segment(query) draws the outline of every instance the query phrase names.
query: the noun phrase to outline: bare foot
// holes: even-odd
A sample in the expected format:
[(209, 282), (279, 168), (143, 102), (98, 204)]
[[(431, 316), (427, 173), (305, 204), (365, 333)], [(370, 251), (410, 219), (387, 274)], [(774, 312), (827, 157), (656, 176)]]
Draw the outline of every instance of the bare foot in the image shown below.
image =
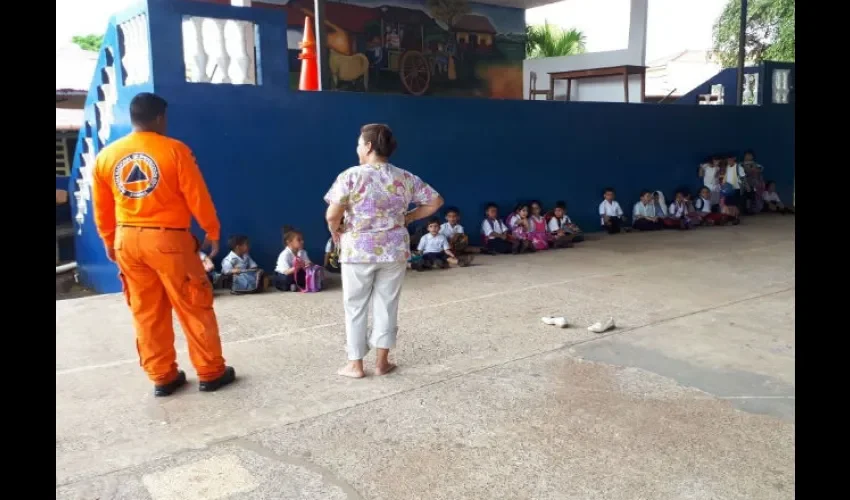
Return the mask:
[(380, 376), (388, 374), (392, 372), (397, 367), (395, 364), (387, 362), (385, 365), (379, 366), (376, 365), (375, 371), (375, 375)]
[(366, 377), (362, 367), (357, 366), (353, 363), (348, 363), (337, 371), (337, 374), (344, 377), (353, 378), (357, 379)]

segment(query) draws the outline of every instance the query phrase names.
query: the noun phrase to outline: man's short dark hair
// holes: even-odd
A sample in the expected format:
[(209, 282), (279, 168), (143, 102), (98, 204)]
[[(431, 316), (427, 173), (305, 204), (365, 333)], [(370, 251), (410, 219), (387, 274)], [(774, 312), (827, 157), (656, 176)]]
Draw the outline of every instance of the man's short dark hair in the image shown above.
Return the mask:
[(131, 101), (130, 106), (130, 112), (131, 122), (135, 125), (146, 125), (152, 123), (159, 117), (165, 115), (168, 104), (166, 100), (156, 94), (147, 92), (137, 94)]
[(607, 187), (603, 189), (603, 195), (606, 193), (610, 192), (616, 194), (616, 192), (614, 188), (610, 187)]
[(376, 155), (385, 158), (389, 158), (396, 149), (397, 143), (389, 126), (382, 124), (368, 124), (361, 127), (361, 135), (364, 142), (371, 143), (372, 149)]
[(240, 246), (249, 242), (249, 238), (244, 235), (233, 235), (228, 238), (228, 246), (231, 250), (235, 250), (239, 246)]
[(486, 204), (486, 206), (485, 211), (491, 209), (489, 208), (494, 208), (498, 209), (499, 208), (497, 204), (493, 202), (490, 202)]
[(454, 213), (458, 215), (460, 215), (460, 211), (457, 207), (453, 206), (449, 206), (445, 211), (446, 215), (451, 214), (449, 213)]
[(437, 224), (438, 226), (441, 225), (441, 222), (439, 218), (435, 216), (434, 216), (430, 218), (429, 217), (427, 225), (429, 226), (432, 224)]
[(566, 202), (564, 201), (557, 201), (555, 204), (554, 208), (556, 209), (559, 208), (566, 210)]

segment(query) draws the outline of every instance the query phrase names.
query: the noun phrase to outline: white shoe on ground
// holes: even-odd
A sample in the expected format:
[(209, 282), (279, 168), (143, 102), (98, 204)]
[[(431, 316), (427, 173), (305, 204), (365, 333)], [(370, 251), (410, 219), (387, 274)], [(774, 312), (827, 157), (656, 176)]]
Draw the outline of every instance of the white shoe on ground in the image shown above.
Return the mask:
[(615, 327), (615, 322), (613, 317), (609, 317), (605, 322), (599, 322), (595, 323), (588, 328), (589, 331), (596, 333), (603, 333)]
[(568, 323), (565, 317), (547, 317), (549, 316), (541, 318), (543, 323), (548, 325), (555, 326), (562, 328), (567, 327)]

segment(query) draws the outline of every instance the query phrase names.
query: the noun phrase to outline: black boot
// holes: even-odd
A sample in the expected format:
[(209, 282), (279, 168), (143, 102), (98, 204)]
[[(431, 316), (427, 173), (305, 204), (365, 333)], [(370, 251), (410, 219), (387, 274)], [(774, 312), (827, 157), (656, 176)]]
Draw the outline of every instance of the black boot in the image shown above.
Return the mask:
[(235, 371), (233, 367), (227, 366), (223, 375), (214, 380), (199, 383), (199, 390), (203, 392), (213, 392), (235, 381)]
[(180, 370), (176, 378), (171, 382), (167, 384), (161, 385), (155, 385), (154, 390), (154, 397), (164, 397), (169, 396), (186, 383), (187, 379), (184, 371)]

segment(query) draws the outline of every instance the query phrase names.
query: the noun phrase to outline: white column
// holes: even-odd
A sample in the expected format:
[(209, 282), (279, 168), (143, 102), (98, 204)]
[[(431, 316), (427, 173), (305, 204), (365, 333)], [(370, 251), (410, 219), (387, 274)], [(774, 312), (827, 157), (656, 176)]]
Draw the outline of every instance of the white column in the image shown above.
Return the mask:
[[(248, 83), (256, 83), (255, 56), (255, 33), (253, 23), (249, 23), (245, 28), (245, 48), (248, 55), (249, 65), (247, 69), (248, 79)], [(246, 7), (250, 8), (252, 5), (252, 0), (231, 0), (231, 6), (240, 7)]]
[(641, 66), (645, 65), (646, 61), (647, 23), (648, 11), (648, 0), (630, 0), (630, 21), (629, 26), (628, 49), (632, 57), (637, 58)]

